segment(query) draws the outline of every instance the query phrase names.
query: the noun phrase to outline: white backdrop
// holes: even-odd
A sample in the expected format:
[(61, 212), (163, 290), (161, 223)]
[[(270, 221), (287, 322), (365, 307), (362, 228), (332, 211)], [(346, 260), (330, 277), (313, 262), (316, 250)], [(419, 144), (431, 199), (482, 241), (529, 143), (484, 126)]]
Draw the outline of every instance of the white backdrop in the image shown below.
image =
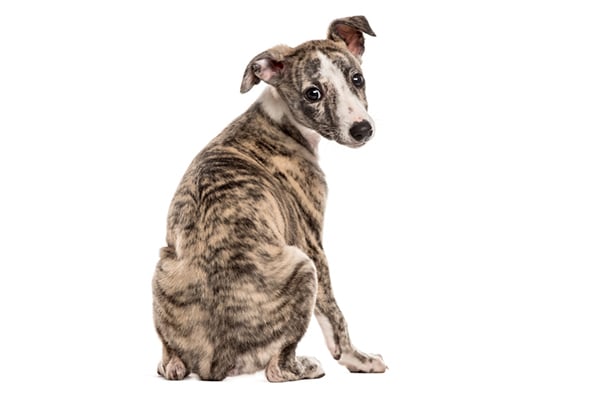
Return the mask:
[[(255, 2), (131, 1), (8, 1), (0, 3), (0, 242), (2, 258), (0, 284), (1, 329), (0, 398), (64, 397), (95, 398), (229, 398), (234, 395), (258, 398), (354, 397), (408, 399), (530, 399), (534, 398), (597, 399), (600, 395), (600, 278), (600, 24), (594, 1), (408, 1), (404, 2), (348, 1)], [(196, 152), (258, 97), (263, 85), (243, 96), (238, 93), (243, 71), (250, 58), (273, 45), (322, 38), (331, 19), (358, 14), (366, 15), (378, 36), (367, 38), (363, 64), (371, 113), (377, 124), (376, 138), (358, 151), (321, 141), (320, 155), (330, 186), (325, 238), (337, 299), (349, 322), (352, 337), (358, 348), (383, 354), (390, 368), (384, 375), (351, 375), (329, 358), (317, 325), (312, 325), (299, 351), (320, 358), (328, 375), (318, 381), (269, 386), (261, 374), (212, 383), (199, 381), (167, 382), (154, 375), (161, 348), (152, 326), (150, 281), (164, 237), (167, 208), (178, 181)]]

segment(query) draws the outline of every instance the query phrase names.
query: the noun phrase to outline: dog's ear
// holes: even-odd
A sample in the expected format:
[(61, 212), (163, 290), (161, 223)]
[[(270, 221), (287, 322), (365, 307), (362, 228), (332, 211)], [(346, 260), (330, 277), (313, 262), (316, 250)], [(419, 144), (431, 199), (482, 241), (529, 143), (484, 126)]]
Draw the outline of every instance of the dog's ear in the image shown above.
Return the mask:
[(277, 85), (282, 76), (285, 69), (285, 58), (290, 52), (291, 48), (284, 45), (279, 45), (261, 53), (252, 59), (246, 68), (244, 74), (240, 89), (241, 93), (247, 93), (254, 85), (258, 84), (261, 80), (271, 85)]
[(363, 33), (373, 36), (376, 36), (369, 24), (367, 20), (364, 16), (353, 16), (334, 20), (329, 26), (327, 38), (336, 41), (343, 41), (351, 52), (360, 59), (365, 50)]

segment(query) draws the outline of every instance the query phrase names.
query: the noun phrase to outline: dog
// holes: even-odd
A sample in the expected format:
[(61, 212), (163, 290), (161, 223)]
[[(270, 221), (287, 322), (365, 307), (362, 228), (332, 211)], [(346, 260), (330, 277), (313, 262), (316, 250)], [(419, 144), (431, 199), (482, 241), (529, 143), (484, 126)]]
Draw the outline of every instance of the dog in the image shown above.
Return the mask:
[(243, 75), (240, 92), (245, 93), (262, 81), (268, 86), (254, 104), (210, 142), (194, 159), (179, 184), (168, 212), (166, 246), (161, 249), (152, 283), (154, 325), (163, 346), (163, 354), (157, 372), (167, 380), (180, 380), (193, 373), (203, 380), (222, 380), (226, 377), (265, 370), (267, 381), (276, 382), (322, 377), (325, 373), (316, 358), (296, 356), (296, 348), (314, 314), (324, 334), (327, 346), (334, 359), (353, 372), (384, 372), (387, 368), (381, 356), (358, 351), (351, 343), (346, 322), (334, 298), (322, 242), (322, 231), (326, 192), (325, 178), (317, 159), (317, 148), (321, 136), (356, 149), (373, 137), (374, 123), (368, 113), (364, 79), (360, 66), (364, 48), (364, 34), (375, 36), (365, 16), (336, 19), (330, 24), (326, 40), (308, 41), (294, 48), (281, 44), (259, 54), (250, 61)]

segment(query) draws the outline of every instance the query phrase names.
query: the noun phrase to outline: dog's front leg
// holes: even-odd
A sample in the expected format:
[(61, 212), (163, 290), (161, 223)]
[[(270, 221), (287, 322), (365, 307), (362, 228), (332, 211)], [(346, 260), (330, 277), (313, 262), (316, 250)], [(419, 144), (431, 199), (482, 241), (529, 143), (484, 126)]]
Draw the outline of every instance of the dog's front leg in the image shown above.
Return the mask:
[(323, 255), (317, 257), (318, 283), (318, 287), (317, 298), (315, 308), (315, 315), (323, 332), (327, 346), (332, 355), (338, 362), (346, 367), (352, 372), (384, 372), (387, 368), (381, 356), (362, 352), (356, 349), (352, 344), (349, 337), (347, 324), (336, 302), (332, 292), (328, 266), (325, 257)]

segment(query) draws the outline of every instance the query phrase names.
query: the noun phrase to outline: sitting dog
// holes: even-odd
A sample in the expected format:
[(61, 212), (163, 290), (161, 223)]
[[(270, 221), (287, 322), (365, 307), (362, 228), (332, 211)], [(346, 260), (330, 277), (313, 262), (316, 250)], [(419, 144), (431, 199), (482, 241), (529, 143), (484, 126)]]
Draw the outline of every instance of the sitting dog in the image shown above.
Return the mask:
[(346, 322), (333, 297), (327, 261), (322, 246), (322, 231), (326, 192), (325, 178), (317, 159), (317, 146), (321, 137), (352, 147), (363, 146), (373, 136), (373, 122), (368, 114), (364, 79), (360, 66), (364, 45), (363, 33), (375, 36), (365, 17), (357, 16), (332, 21), (326, 40), (308, 41), (294, 48), (280, 45), (258, 54), (245, 69), (240, 91), (244, 93), (263, 80), (268, 86), (256, 102), (205, 147), (191, 163), (173, 198), (168, 215), (166, 246), (162, 248), (153, 280), (153, 306), (155, 326), (163, 346), (163, 356), (157, 372), (168, 380), (179, 380), (194, 372), (203, 380), (222, 380), (228, 376), (265, 370), (267, 380), (274, 382), (322, 377), (324, 373), (316, 358), (296, 356), (296, 346), (306, 331), (313, 312), (322, 329), (328, 348), (335, 359), (354, 372), (384, 372), (387, 368), (380, 356), (360, 352), (351, 344)]

